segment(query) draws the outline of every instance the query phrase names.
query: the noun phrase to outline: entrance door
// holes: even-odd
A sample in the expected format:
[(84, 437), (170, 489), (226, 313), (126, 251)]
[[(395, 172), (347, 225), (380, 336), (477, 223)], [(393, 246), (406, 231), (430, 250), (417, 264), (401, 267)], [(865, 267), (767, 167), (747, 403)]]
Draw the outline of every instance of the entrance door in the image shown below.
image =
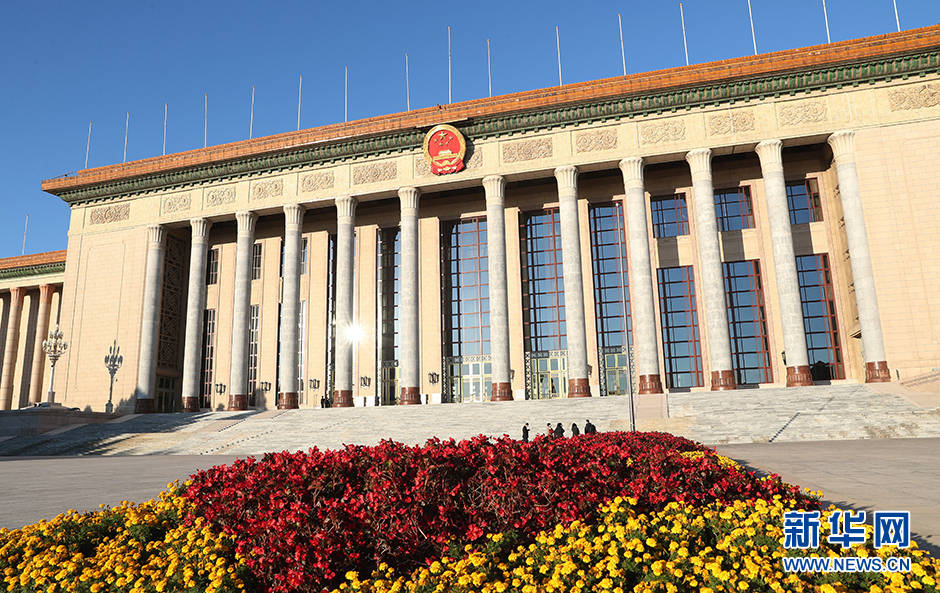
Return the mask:
[(527, 398), (532, 399), (550, 399), (567, 397), (567, 350), (562, 350), (528, 353), (529, 362), (527, 372)]
[(177, 380), (175, 377), (163, 376), (158, 375), (155, 398), (155, 411), (159, 413), (167, 413), (180, 411), (180, 394), (177, 390)]
[(489, 355), (470, 355), (472, 356), (452, 357), (444, 359), (445, 378), (444, 387), (445, 401), (456, 403), (467, 403), (489, 401), (491, 396), (492, 380), (492, 367)]
[(614, 347), (603, 349), (601, 356), (601, 395), (629, 395), (632, 391), (632, 368), (631, 353), (625, 348)]

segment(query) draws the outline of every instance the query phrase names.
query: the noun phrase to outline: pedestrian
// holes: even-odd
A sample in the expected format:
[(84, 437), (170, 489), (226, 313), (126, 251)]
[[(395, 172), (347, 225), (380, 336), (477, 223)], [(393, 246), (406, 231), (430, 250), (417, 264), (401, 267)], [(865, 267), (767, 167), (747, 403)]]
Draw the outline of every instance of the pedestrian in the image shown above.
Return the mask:
[(522, 429), (522, 441), (524, 442), (528, 442), (529, 440), (529, 424), (525, 423)]
[(555, 436), (554, 431), (550, 423), (547, 423), (547, 435), (549, 438), (553, 438)]
[(571, 432), (572, 432), (572, 436), (578, 436), (580, 433), (578, 426), (576, 423), (572, 423)]
[(562, 438), (565, 436), (564, 433), (564, 429), (561, 423), (559, 422), (555, 428), (553, 434), (555, 438)]
[(586, 422), (584, 430), (585, 435), (586, 434), (596, 434), (597, 431), (595, 425), (592, 424), (589, 419)]
[(325, 408), (327, 407), (326, 402), (326, 398), (327, 397), (323, 396), (321, 398), (320, 404), (321, 402), (321, 408)]

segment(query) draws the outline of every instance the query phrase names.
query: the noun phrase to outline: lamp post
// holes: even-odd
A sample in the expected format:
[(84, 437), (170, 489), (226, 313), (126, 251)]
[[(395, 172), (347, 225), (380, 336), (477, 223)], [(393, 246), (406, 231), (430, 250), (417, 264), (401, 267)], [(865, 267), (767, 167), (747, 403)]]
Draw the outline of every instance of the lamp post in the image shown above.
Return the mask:
[(113, 394), (113, 386), (115, 374), (121, 366), (123, 361), (123, 357), (120, 353), (115, 340), (109, 350), (109, 354), (105, 356), (104, 363), (110, 375), (110, 381), (109, 398), (105, 408), (106, 413), (113, 413), (113, 408), (112, 400)]
[(51, 369), (50, 382), (47, 400), (50, 403), (54, 401), (54, 374), (56, 362), (68, 348), (68, 343), (63, 340), (64, 334), (60, 331), (58, 323), (54, 330), (50, 332), (47, 339), (42, 342), (42, 349), (49, 358), (51, 365)]

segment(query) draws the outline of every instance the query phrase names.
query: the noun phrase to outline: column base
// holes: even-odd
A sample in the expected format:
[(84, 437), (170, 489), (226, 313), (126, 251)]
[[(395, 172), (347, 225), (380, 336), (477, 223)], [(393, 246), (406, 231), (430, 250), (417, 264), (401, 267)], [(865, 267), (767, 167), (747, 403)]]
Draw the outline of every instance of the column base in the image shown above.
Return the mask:
[(786, 367), (786, 387), (811, 386), (814, 384), (812, 379), (811, 370), (808, 365), (801, 365), (799, 366), (790, 366)]
[(659, 394), (663, 393), (663, 389), (660, 374), (651, 374), (649, 375), (640, 375), (638, 379), (638, 394)]
[(286, 392), (278, 394), (277, 409), (281, 410), (294, 409), (299, 409), (299, 398), (297, 392)]
[(139, 398), (139, 397), (135, 399), (134, 412), (136, 414), (155, 413), (155, 406), (154, 399), (150, 398)]
[(418, 387), (402, 387), (401, 390), (399, 405), (420, 405), (421, 403), (420, 391)]
[(353, 407), (352, 394), (352, 390), (335, 390), (333, 396), (333, 401), (330, 407), (339, 407), (344, 408), (349, 407)]
[(182, 399), (182, 411), (187, 413), (198, 412), (200, 411), (199, 402), (199, 396), (184, 396)]
[(568, 398), (578, 398), (591, 397), (589, 381), (587, 378), (579, 378), (575, 379), (568, 379)]
[(873, 362), (865, 362), (865, 371), (866, 375), (865, 379), (865, 383), (887, 382), (891, 381), (890, 371), (886, 361), (877, 361)]
[(243, 411), (248, 409), (248, 394), (230, 394), (227, 409), (229, 411)]
[(493, 382), (491, 389), (491, 401), (497, 402), (498, 401), (513, 401), (511, 385), (509, 382)]
[(733, 370), (724, 370), (720, 371), (711, 371), (711, 390), (713, 391), (736, 390), (736, 382), (734, 372)]

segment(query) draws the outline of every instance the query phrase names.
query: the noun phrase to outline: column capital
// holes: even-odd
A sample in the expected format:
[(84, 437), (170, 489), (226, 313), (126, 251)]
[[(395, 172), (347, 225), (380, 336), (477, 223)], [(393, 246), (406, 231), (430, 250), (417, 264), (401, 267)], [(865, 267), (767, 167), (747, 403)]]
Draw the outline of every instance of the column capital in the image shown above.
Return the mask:
[(759, 158), (762, 170), (765, 173), (773, 171), (782, 171), (783, 166), (782, 159), (782, 141), (779, 139), (768, 139), (757, 144), (755, 151)]
[(289, 225), (298, 225), (302, 224), (303, 216), (305, 211), (304, 207), (298, 204), (288, 204), (283, 206), (284, 214), (285, 212), (285, 222)]
[(347, 220), (352, 218), (355, 214), (355, 210), (358, 202), (356, 198), (351, 195), (344, 195), (337, 197), (334, 201), (338, 218)]
[(619, 164), (623, 177), (625, 188), (643, 186), (643, 159), (640, 157), (629, 157), (621, 160)]
[(192, 243), (200, 242), (204, 242), (208, 240), (209, 229), (211, 228), (212, 222), (205, 218), (192, 218), (190, 222), (192, 229)]
[(505, 181), (505, 177), (498, 175), (490, 175), (485, 177), (482, 181), (485, 190), (486, 202), (488, 203), (497, 203), (502, 204), (504, 201)]
[(235, 215), (237, 223), (237, 230), (238, 234), (253, 234), (255, 229), (256, 222), (258, 217), (256, 213), (249, 211), (237, 211)]
[(400, 199), (400, 205), (402, 212), (411, 211), (416, 211), (418, 207), (418, 202), (420, 194), (420, 189), (413, 187), (403, 187), (398, 189), (398, 195)]
[(16, 286), (10, 288), (11, 297), (13, 301), (20, 301), (25, 296), (26, 292), (26, 287), (20, 286)]
[(55, 290), (56, 286), (55, 284), (41, 284), (39, 288), (40, 290), (40, 300), (47, 300), (51, 297)]
[(148, 241), (150, 245), (162, 248), (165, 241), (166, 233), (166, 229), (162, 225), (156, 224), (152, 224), (147, 226), (148, 232)]
[(828, 141), (833, 151), (834, 159), (837, 166), (844, 163), (850, 163), (855, 161), (854, 130), (840, 130), (830, 135)]
[(577, 189), (577, 183), (578, 167), (571, 165), (567, 165), (556, 168), (554, 172), (560, 194), (567, 193), (576, 193)]
[(685, 157), (690, 166), (691, 170), (693, 176), (704, 175), (711, 176), (711, 161), (712, 151), (708, 148), (699, 148), (688, 152)]

